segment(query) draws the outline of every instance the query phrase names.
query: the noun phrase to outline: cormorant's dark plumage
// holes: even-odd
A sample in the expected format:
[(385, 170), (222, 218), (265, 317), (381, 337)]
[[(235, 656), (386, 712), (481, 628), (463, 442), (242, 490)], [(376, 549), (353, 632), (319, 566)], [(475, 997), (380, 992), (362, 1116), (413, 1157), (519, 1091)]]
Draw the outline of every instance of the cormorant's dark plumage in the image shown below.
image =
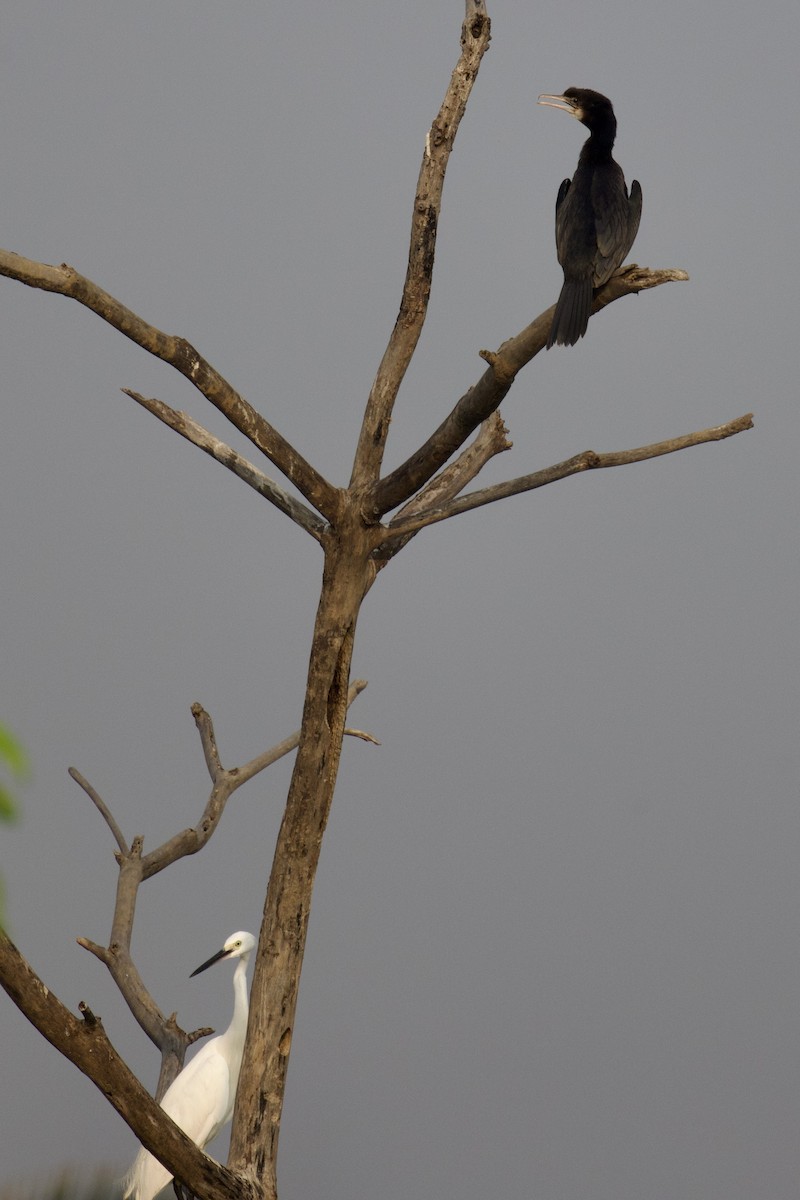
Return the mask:
[(594, 289), (605, 283), (623, 262), (635, 239), (641, 217), (642, 191), (635, 179), (628, 194), (622, 169), (611, 156), (617, 129), (612, 103), (604, 96), (590, 89), (568, 88), (561, 96), (542, 94), (538, 102), (565, 111), (579, 120), (590, 130), (590, 137), (583, 145), (573, 179), (562, 181), (556, 203), (556, 241), (558, 258), (564, 273), (564, 283), (557, 303), (547, 344), (574, 345), (587, 329)]

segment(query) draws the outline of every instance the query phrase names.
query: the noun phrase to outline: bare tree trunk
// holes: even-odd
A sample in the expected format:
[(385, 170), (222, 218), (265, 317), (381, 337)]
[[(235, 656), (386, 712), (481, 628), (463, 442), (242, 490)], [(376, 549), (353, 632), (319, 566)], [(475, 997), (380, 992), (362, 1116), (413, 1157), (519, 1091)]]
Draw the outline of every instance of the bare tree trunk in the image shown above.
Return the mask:
[(326, 541), (323, 583), (315, 624), (301, 734), (285, 812), (277, 841), (262, 922), (259, 947), (251, 991), (248, 1034), (233, 1121), (229, 1168), (257, 1178), (267, 1197), (277, 1196), (276, 1163), (285, 1084), (315, 875), (337, 778), (347, 710), (347, 696), (356, 624), (361, 603), (375, 570), (369, 559), (373, 542), (357, 516), (346, 530), (331, 531)]

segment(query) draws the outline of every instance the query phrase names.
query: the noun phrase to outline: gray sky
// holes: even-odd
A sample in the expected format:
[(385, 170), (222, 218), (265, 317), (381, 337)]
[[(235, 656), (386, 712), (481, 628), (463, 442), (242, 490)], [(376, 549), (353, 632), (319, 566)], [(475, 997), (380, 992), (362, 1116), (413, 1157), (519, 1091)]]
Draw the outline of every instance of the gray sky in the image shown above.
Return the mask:
[[(588, 85), (611, 95), (619, 118), (618, 159), (645, 194), (635, 261), (689, 270), (691, 281), (612, 305), (577, 348), (541, 354), (519, 379), (502, 411), (515, 445), (483, 474), (486, 482), (540, 468), (586, 448), (620, 450), (756, 412), (753, 433), (646, 464), (574, 479), (440, 526), (419, 537), (381, 577), (363, 609), (354, 672), (371, 682), (352, 714), (383, 746), (348, 743), (317, 884), (281, 1141), (282, 1195), (619, 1200), (796, 1200), (798, 1179), (800, 810), (798, 806), (797, 311), (796, 3), (582, 2), (570, 6), (489, 0), (494, 34), (448, 169), (430, 319), (392, 425), (388, 466), (421, 442), (483, 368), (477, 350), (498, 345), (555, 300), (561, 279), (552, 236), (555, 192), (577, 161), (583, 130), (535, 101), (538, 92)], [(365, 398), (398, 308), (416, 176), (426, 134), (458, 55), (459, 3), (215, 4), (12, 3), (0, 21), (4, 246), (34, 258), (74, 265), (148, 320), (189, 340), (333, 482), (346, 482)], [(317, 546), (246, 487), (120, 395), (122, 385), (167, 400), (243, 448), (186, 383), (75, 304), (1, 280), (3, 435), (0, 444), (2, 707), (35, 761), (20, 826), (0, 832), (11, 932), (44, 981), (71, 1007), (85, 998), (144, 1081), (153, 1086), (158, 1062), (101, 968), (74, 940), (107, 938), (116, 874), (108, 830), (65, 772), (76, 765), (105, 796), (125, 832), (152, 847), (199, 816), (209, 786), (189, 708), (198, 699), (212, 712), (225, 765), (244, 761), (297, 727), (321, 562)], [(160, 1005), (187, 1026), (228, 1023), (231, 971), (188, 976), (235, 928), (257, 929), (290, 763), (284, 762), (237, 794), (208, 850), (143, 887), (133, 948)], [(2, 1002), (2, 1180), (42, 1179), (61, 1164), (127, 1166), (137, 1143), (98, 1092)]]

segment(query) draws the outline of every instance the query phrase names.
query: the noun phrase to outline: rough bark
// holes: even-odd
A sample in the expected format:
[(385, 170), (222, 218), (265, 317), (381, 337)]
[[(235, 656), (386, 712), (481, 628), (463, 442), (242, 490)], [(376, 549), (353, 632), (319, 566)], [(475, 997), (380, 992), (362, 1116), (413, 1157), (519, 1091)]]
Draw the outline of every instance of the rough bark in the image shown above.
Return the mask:
[(314, 629), (300, 741), (268, 886), (252, 986), (248, 1035), (234, 1115), (229, 1163), (231, 1168), (260, 1180), (268, 1195), (277, 1191), (276, 1165), (285, 1083), (316, 868), (336, 782), (345, 725), (347, 692), (358, 612), (375, 570), (369, 559), (375, 541), (356, 515), (343, 528), (327, 537), (322, 589)]

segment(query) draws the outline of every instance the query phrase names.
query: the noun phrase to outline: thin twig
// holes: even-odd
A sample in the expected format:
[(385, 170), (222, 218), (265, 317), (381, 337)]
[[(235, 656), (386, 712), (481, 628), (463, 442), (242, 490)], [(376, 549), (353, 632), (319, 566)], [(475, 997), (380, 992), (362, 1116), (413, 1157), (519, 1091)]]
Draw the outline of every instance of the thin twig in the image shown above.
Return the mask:
[(346, 727), (344, 730), (344, 735), (354, 737), (375, 745), (380, 747), (381, 743), (380, 740), (370, 733), (365, 731), (359, 730), (354, 728)]
[(91, 953), (101, 961), (104, 965), (108, 966), (111, 958), (111, 955), (107, 947), (96, 943), (87, 938), (79, 937), (76, 940), (79, 945)]
[(95, 789), (82, 775), (77, 769), (70, 767), (67, 772), (73, 778), (89, 797), (104, 819), (116, 841), (122, 855), (128, 855), (128, 846), (118, 825), (108, 807)]
[[(300, 729), (270, 749), (236, 770), (237, 787), (249, 780), (276, 761), (298, 747), (300, 739)], [(348, 708), (367, 686), (367, 680), (359, 679), (351, 682), (348, 689), (347, 704)]]

